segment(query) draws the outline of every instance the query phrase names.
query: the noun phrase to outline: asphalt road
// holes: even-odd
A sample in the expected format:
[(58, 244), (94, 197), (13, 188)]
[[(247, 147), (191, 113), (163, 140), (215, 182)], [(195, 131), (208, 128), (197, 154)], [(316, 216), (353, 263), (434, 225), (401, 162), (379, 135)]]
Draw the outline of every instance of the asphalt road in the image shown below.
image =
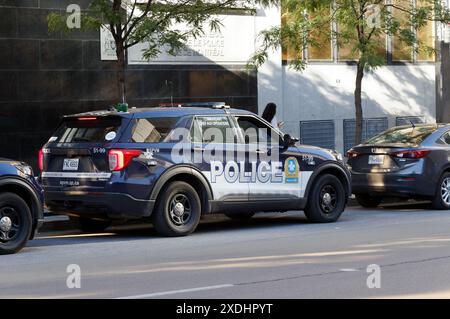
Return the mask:
[[(242, 223), (216, 217), (204, 219), (195, 234), (182, 238), (162, 238), (157, 236), (151, 227), (143, 226), (116, 227), (103, 234), (82, 234), (74, 232), (42, 234), (19, 254), (0, 257), (0, 298), (254, 298), (394, 298), (435, 297), (450, 298), (450, 212), (429, 210), (428, 206), (415, 204), (374, 209), (348, 208), (338, 223), (330, 224), (308, 224), (301, 212), (259, 215), (250, 221)], [(81, 272), (81, 288), (68, 289), (66, 267), (71, 264), (79, 264)], [(381, 288), (367, 288), (367, 267), (372, 264), (380, 265)]]

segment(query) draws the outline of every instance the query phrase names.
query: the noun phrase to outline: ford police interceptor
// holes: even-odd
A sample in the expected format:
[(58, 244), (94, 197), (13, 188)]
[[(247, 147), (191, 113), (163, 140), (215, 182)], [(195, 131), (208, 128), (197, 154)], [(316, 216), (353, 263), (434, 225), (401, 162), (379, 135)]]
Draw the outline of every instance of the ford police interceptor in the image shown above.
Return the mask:
[(290, 210), (303, 210), (311, 222), (335, 222), (344, 210), (351, 191), (350, 174), (342, 161), (341, 155), (333, 151), (309, 146), (299, 145), (296, 140), (274, 128), (267, 122), (251, 112), (229, 108), (225, 105), (212, 103), (207, 105), (131, 109), (127, 112), (101, 111), (65, 116), (57, 130), (40, 152), (40, 163), (46, 205), (50, 211), (69, 215), (79, 223), (79, 228), (85, 231), (100, 231), (106, 229), (114, 218), (123, 220), (150, 217), (157, 232), (166, 236), (186, 236), (195, 230), (202, 214), (222, 213), (233, 219), (251, 218), (256, 212), (282, 212)]

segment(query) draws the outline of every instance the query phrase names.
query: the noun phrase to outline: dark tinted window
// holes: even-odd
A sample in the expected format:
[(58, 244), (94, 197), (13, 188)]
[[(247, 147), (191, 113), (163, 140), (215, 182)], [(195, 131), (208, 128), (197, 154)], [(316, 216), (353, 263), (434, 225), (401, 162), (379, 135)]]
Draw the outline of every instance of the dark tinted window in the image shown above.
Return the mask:
[(269, 145), (278, 140), (278, 143), (281, 143), (281, 137), (269, 126), (255, 117), (247, 116), (240, 116), (236, 118), (239, 126), (245, 139), (245, 144), (265, 144)]
[(388, 130), (366, 141), (365, 144), (398, 144), (417, 145), (421, 143), (424, 139), (434, 132), (438, 128), (435, 126), (420, 126), (418, 127), (408, 127), (396, 128)]
[(441, 138), (441, 140), (447, 144), (449, 144), (450, 146), (450, 132), (446, 132)]
[(72, 118), (64, 120), (53, 136), (48, 142), (69, 143), (97, 143), (115, 140), (121, 125), (121, 117), (107, 117), (103, 118), (89, 117), (82, 117), (80, 118)]
[(230, 143), (234, 142), (233, 137), (234, 139), (233, 132), (229, 120), (227, 116), (197, 116), (194, 121), (191, 131), (191, 138), (193, 142), (200, 143), (224, 143), (222, 142)]
[(151, 143), (168, 142), (170, 139), (170, 135), (171, 131), (175, 128), (177, 123), (180, 119), (177, 117), (171, 117), (167, 118), (152, 118), (140, 119), (136, 120), (135, 124), (133, 128), (131, 138), (133, 142), (140, 143)]

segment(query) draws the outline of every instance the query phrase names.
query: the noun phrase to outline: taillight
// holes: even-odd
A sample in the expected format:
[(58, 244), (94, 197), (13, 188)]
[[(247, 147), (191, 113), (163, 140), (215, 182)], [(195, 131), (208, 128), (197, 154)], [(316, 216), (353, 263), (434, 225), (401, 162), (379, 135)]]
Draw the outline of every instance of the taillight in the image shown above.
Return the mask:
[(348, 160), (349, 159), (354, 158), (358, 156), (359, 154), (359, 153), (353, 150), (349, 150), (347, 153)]
[(38, 160), (40, 171), (43, 171), (44, 167), (44, 154), (42, 149), (39, 150)]
[(419, 159), (424, 157), (428, 155), (431, 151), (432, 150), (406, 150), (408, 151), (403, 151), (391, 153), (391, 155), (398, 158), (402, 158)]
[(134, 150), (118, 149), (114, 149), (109, 151), (109, 166), (111, 171), (118, 171), (122, 170), (127, 167), (131, 160), (139, 156), (143, 153), (139, 150)]

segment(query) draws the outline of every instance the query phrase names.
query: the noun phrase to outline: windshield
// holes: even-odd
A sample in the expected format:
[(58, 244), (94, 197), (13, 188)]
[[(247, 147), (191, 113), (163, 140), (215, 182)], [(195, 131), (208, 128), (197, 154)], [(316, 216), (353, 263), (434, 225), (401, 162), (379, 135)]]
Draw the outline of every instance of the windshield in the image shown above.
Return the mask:
[(78, 118), (69, 118), (64, 120), (49, 142), (66, 143), (93, 143), (110, 142), (115, 140), (120, 128), (122, 119), (119, 117), (107, 117), (103, 118), (91, 117), (82, 117)]
[(424, 126), (414, 127), (404, 127), (391, 129), (386, 131), (367, 140), (364, 144), (376, 145), (387, 144), (398, 144), (417, 145), (421, 143), (424, 139), (434, 132), (438, 128), (435, 126)]

